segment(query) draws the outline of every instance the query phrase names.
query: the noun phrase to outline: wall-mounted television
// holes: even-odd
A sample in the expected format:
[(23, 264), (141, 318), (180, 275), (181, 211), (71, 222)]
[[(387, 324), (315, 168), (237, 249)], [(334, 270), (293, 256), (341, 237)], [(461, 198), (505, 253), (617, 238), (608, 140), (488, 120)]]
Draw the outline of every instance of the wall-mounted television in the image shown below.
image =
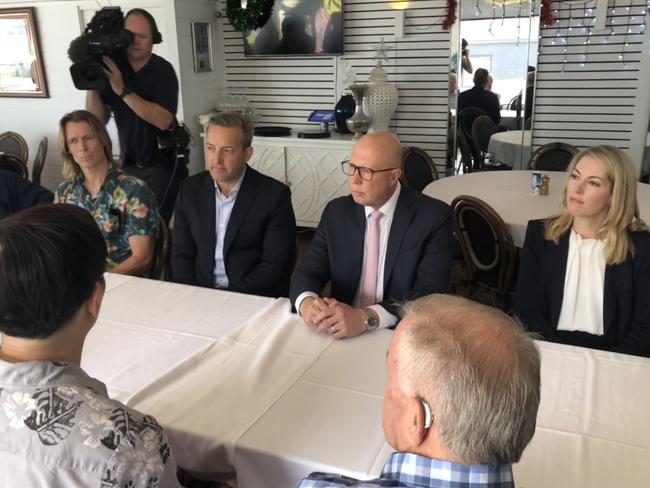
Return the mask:
[(323, 55), (330, 56), (343, 54), (343, 33), (342, 0), (275, 0), (272, 15), (266, 25), (254, 31), (244, 33), (244, 47), (246, 56), (283, 55)]

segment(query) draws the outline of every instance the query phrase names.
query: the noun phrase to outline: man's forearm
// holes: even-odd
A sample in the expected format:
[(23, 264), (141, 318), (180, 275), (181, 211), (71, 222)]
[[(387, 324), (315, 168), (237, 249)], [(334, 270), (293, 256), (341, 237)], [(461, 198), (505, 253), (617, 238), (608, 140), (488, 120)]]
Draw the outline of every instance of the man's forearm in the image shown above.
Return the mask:
[(161, 130), (166, 130), (171, 128), (173, 123), (173, 116), (168, 110), (157, 104), (146, 100), (134, 93), (131, 93), (123, 98), (124, 102), (141, 118), (150, 124), (155, 126)]

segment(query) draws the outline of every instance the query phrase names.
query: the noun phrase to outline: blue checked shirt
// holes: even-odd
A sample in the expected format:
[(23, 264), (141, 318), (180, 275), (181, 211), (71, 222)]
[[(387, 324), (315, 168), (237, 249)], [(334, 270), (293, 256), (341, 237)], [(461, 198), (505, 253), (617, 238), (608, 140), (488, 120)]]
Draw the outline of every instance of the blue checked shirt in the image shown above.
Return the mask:
[(363, 488), (382, 487), (452, 488), (514, 488), (514, 483), (511, 465), (500, 465), (496, 466), (455, 464), (451, 462), (433, 459), (409, 453), (393, 453), (385, 465), (380, 478), (372, 480), (362, 481), (343, 476), (324, 473), (312, 473), (299, 484), (297, 488), (324, 488), (347, 487)]

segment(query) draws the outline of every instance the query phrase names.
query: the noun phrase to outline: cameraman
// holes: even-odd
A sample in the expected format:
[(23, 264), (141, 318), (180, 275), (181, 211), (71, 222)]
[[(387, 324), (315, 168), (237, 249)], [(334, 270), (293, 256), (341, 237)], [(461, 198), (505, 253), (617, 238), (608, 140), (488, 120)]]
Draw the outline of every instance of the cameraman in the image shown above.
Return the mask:
[(104, 56), (103, 60), (108, 68), (105, 72), (111, 87), (101, 91), (88, 90), (86, 103), (87, 109), (105, 122), (111, 109), (115, 114), (124, 171), (145, 181), (159, 200), (161, 214), (166, 222), (170, 220), (180, 181), (187, 176), (186, 164), (177, 164), (175, 150), (158, 150), (157, 137), (164, 132), (175, 129), (175, 115), (178, 103), (178, 81), (172, 66), (168, 61), (152, 53), (153, 45), (162, 42), (162, 37), (151, 14), (144, 10), (136, 8), (126, 14), (125, 29), (133, 33), (133, 42), (127, 49), (128, 67), (122, 72), (111, 58)]

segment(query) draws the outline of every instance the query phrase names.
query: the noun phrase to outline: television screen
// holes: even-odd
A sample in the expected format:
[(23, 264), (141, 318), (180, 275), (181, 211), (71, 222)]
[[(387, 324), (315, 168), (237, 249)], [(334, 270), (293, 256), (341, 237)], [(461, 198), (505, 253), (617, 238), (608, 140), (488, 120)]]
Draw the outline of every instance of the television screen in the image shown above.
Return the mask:
[(268, 22), (261, 28), (254, 31), (244, 33), (244, 47), (246, 56), (267, 55), (336, 55), (343, 54), (343, 39), (342, 0), (275, 0), (272, 14)]

